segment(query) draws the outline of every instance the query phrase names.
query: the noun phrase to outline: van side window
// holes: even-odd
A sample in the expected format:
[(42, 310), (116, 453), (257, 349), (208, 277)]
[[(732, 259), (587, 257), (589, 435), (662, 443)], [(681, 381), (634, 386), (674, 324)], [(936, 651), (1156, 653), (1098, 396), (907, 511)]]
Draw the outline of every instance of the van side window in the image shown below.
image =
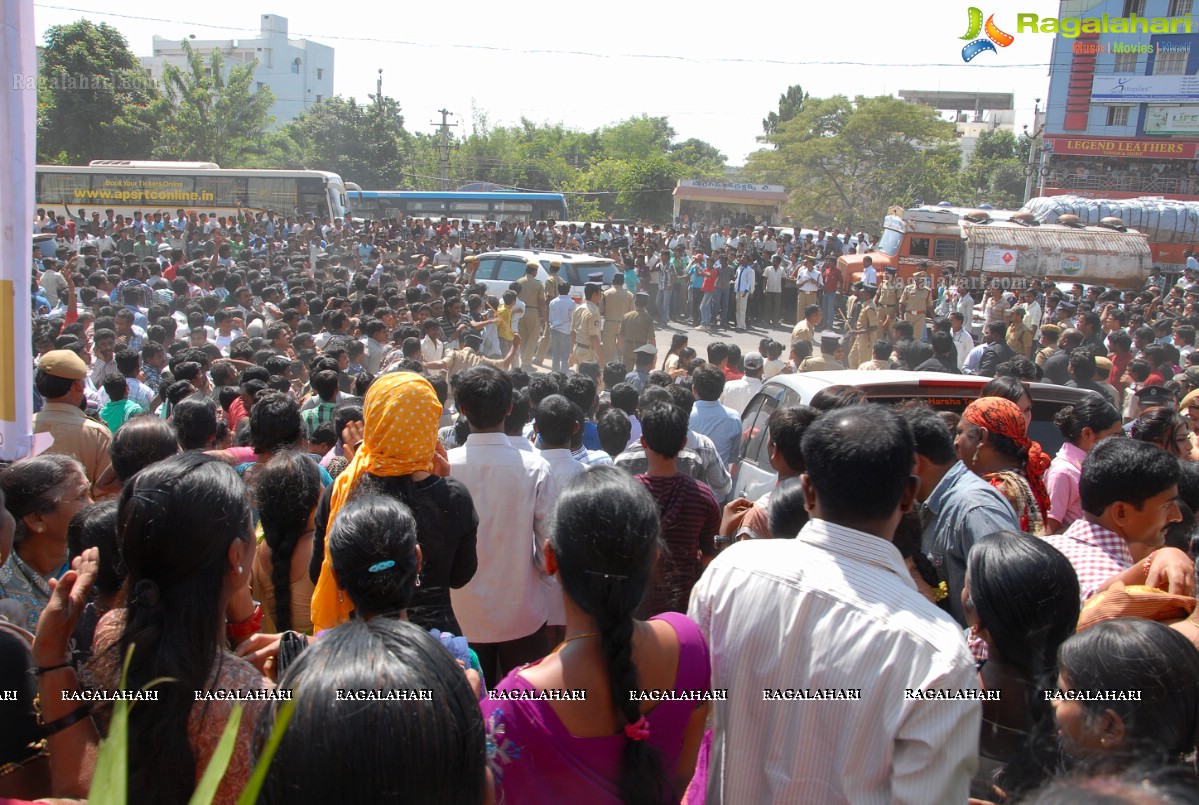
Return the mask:
[(929, 257), (930, 239), (923, 237), (911, 237), (909, 241), (909, 256)]

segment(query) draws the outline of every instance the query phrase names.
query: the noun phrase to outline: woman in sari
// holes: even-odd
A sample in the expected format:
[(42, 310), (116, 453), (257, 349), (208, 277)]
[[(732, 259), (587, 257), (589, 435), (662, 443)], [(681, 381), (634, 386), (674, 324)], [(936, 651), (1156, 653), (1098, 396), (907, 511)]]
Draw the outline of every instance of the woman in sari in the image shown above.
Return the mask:
[(1009, 400), (998, 397), (981, 397), (966, 408), (958, 425), (955, 446), (958, 456), (971, 470), (989, 482), (1004, 495), (1016, 511), (1022, 531), (1037, 536), (1047, 535), (1045, 516), (1051, 503), (1042, 477), (1050, 464), (1050, 458), (1027, 436), (1025, 421), (1019, 406)]

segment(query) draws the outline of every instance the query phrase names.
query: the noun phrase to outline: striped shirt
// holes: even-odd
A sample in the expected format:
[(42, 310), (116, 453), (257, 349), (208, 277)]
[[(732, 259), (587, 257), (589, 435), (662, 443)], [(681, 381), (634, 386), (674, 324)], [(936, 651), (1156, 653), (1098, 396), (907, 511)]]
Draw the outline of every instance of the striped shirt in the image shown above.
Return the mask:
[(677, 473), (668, 477), (656, 477), (645, 474), (636, 475), (637, 480), (649, 490), (659, 507), (662, 534), (667, 550), (657, 563), (656, 574), (642, 604), (642, 616), (646, 617), (668, 611), (682, 611), (686, 609), (691, 590), (702, 571), (701, 554), (710, 555), (714, 554), (714, 538), (720, 527), (721, 509), (710, 487), (686, 474)]
[[(822, 520), (810, 520), (795, 540), (749, 540), (732, 545), (715, 559), (694, 587), (688, 615), (699, 624), (711, 647), (714, 689), (728, 689), (727, 700), (713, 703), (713, 735), (707, 794), (710, 803), (851, 803), (866, 805), (962, 803), (966, 801), (969, 781), (976, 768), (981, 711), (978, 701), (909, 699), (906, 690), (978, 690), (978, 678), (958, 624), (918, 594), (898, 550), (885, 540)], [(858, 701), (769, 701), (768, 692), (802, 689), (861, 693)]]

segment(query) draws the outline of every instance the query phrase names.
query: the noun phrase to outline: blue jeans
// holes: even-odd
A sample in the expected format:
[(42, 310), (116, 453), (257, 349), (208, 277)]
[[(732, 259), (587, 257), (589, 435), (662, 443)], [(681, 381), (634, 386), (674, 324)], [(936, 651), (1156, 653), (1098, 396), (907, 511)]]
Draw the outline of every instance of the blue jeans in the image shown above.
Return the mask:
[(701, 325), (707, 327), (712, 325), (712, 313), (714, 300), (715, 296), (714, 292), (703, 292), (700, 307)]
[(551, 329), (551, 371), (567, 373), (568, 369), (571, 334)]
[(657, 303), (660, 316), (660, 323), (664, 325), (669, 324), (670, 320), (671, 301), (673, 294), (673, 288), (672, 284), (667, 284), (659, 288)]
[(728, 306), (729, 288), (727, 283), (718, 283), (715, 292), (715, 303), (714, 314), (712, 318), (714, 324), (728, 323)]
[(830, 328), (834, 325), (836, 310), (836, 293), (827, 291), (822, 293), (821, 300), (821, 306), (823, 314), (823, 323), (825, 327)]

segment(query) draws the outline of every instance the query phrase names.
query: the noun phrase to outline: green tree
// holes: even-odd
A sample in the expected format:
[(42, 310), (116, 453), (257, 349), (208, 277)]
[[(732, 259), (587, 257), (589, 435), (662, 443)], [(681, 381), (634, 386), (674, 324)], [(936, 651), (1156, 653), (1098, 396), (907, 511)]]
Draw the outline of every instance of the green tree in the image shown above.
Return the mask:
[(969, 163), (962, 171), (962, 185), (969, 189), (970, 204), (988, 203), (998, 208), (1016, 209), (1023, 201), (1024, 181), (1024, 160), (1020, 153), (1027, 154), (1027, 142), (1022, 143), (1008, 130), (982, 131), (976, 144)]
[(670, 157), (689, 177), (700, 178), (716, 178), (723, 174), (727, 159), (717, 148), (702, 140), (691, 138), (684, 141), (670, 145), (668, 151)]
[(404, 187), (404, 174), (408, 161), (406, 156), (411, 150), (410, 136), (405, 129), (399, 103), (394, 98), (370, 96), (370, 103), (360, 106), (355, 98), (336, 95), (306, 110), (287, 127), (288, 134), (298, 145), (304, 167), (333, 171), (367, 189), (396, 189)]
[(145, 159), (150, 156), (157, 137), (157, 124), (163, 111), (159, 89), (148, 78), (120, 32), (105, 23), (95, 24), (85, 19), (66, 25), (53, 26), (47, 30), (38, 86), (38, 161), (83, 165), (93, 158)]
[(750, 154), (746, 173), (756, 180), (785, 185), (791, 193), (790, 210), (802, 218), (847, 228), (877, 225), (890, 205), (911, 203), (913, 192), (951, 186), (957, 170), (955, 125), (940, 119), (934, 109), (887, 96), (850, 98), (840, 95), (822, 99), (806, 98), (802, 109), (794, 118), (780, 123), (773, 133), (761, 138), (770, 147)]
[(648, 159), (667, 150), (675, 134), (666, 117), (653, 117), (641, 115), (617, 123), (598, 132), (599, 145), (605, 157), (621, 159)]
[(251, 92), (256, 61), (231, 67), (226, 75), (223, 54), (214, 50), (206, 64), (201, 54), (194, 51), (187, 41), (183, 41), (187, 70), (168, 64), (164, 69), (164, 90), (173, 110), (163, 132), (163, 140), (155, 150), (156, 157), (166, 159), (216, 162), (224, 167), (242, 167), (252, 161), (274, 120), (270, 112), (275, 101), (269, 86)]
[(779, 97), (778, 112), (769, 112), (762, 122), (763, 131), (766, 136), (774, 134), (780, 124), (792, 119), (802, 111), (803, 107), (809, 96), (803, 91), (801, 85), (792, 85)]

